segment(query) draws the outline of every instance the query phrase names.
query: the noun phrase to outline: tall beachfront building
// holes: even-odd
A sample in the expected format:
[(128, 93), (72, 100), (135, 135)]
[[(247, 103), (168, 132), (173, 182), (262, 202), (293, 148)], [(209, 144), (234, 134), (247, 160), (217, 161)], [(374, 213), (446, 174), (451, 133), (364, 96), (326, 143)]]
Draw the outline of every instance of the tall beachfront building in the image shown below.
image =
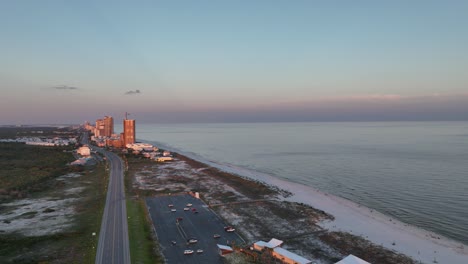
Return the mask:
[(103, 136), (104, 132), (104, 123), (102, 119), (97, 119), (96, 122), (95, 130), (94, 133), (96, 137), (100, 137)]
[(111, 137), (114, 132), (114, 125), (113, 118), (110, 116), (105, 116), (103, 120), (104, 126), (104, 136), (107, 137)]
[(131, 144), (135, 143), (135, 120), (129, 119), (128, 120), (127, 118), (123, 120), (123, 145), (126, 146), (127, 144)]
[(110, 116), (106, 116), (102, 119), (100, 119), (96, 120), (95, 135), (95, 136), (100, 137), (111, 137), (114, 131), (114, 127), (113, 118)]

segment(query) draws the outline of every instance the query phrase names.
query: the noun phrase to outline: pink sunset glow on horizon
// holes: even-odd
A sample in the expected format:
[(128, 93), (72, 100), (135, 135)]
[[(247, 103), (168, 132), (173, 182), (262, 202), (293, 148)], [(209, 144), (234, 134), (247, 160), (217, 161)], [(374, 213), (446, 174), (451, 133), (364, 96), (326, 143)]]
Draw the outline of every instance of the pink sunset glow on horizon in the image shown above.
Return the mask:
[(209, 1), (180, 3), (167, 1), (109, 4), (85, 0), (75, 3), (64, 1), (47, 1), (48, 5), (38, 2), (6, 1), (0, 9), (2, 40), (0, 44), (0, 87), (2, 91), (0, 109), (0, 124), (59, 123), (79, 123), (106, 114), (120, 116), (128, 110), (147, 122), (252, 122), (378, 120), (467, 120), (468, 62), (468, 5), (464, 2), (437, 2), (426, 4), (394, 1), (386, 3), (370, 1), (341, 5), (326, 2), (304, 1), (265, 3), (261, 1), (238, 1), (213, 4)]
[[(244, 122), (331, 121), (362, 121), (435, 120), (468, 120), (468, 93), (450, 94), (439, 93), (433, 94), (408, 96), (393, 94), (369, 94), (342, 96), (324, 96), (306, 100), (270, 102), (266, 99), (255, 102), (245, 102), (239, 101), (239, 103), (225, 102), (221, 99), (217, 102), (201, 101), (194, 101), (182, 102), (176, 105), (169, 103), (152, 104), (141, 99), (137, 99), (143, 103), (136, 105), (130, 103), (126, 109), (142, 122)], [(43, 108), (36, 110), (27, 107), (20, 107), (14, 112), (1, 111), (3, 124), (25, 124), (34, 123), (34, 120), (43, 119), (45, 123), (80, 123), (86, 120), (91, 120), (96, 114), (119, 116), (123, 115), (122, 104), (109, 102), (102, 105), (97, 103), (89, 107), (84, 107), (86, 102), (70, 103), (66, 101), (53, 102), (49, 100)], [(21, 119), (21, 115), (27, 115), (30, 119)], [(59, 111), (65, 108), (69, 111)]]

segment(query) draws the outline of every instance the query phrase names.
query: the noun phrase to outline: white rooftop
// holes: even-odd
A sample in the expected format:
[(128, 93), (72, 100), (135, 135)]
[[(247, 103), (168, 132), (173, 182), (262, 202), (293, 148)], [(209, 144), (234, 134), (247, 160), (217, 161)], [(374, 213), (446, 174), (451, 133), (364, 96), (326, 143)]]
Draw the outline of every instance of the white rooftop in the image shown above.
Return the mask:
[(218, 248), (221, 249), (233, 251), (233, 249), (231, 247), (223, 245), (217, 244)]
[(263, 240), (255, 242), (254, 244), (261, 247), (267, 247), (272, 249), (277, 247), (281, 246), (282, 243), (283, 245), (283, 241), (273, 238), (268, 242), (262, 241)]
[(263, 247), (269, 246), (269, 244), (267, 242), (263, 241), (258, 241), (253, 244)]
[(359, 258), (351, 254), (352, 255), (349, 255), (345, 258), (339, 261), (334, 264), (370, 264), (370, 263)]
[(273, 248), (280, 246), (282, 243), (283, 245), (283, 241), (273, 238), (267, 243)]
[(293, 260), (299, 264), (308, 264), (312, 262), (298, 255), (280, 247), (276, 247), (278, 248), (274, 248), (274, 251), (281, 255)]

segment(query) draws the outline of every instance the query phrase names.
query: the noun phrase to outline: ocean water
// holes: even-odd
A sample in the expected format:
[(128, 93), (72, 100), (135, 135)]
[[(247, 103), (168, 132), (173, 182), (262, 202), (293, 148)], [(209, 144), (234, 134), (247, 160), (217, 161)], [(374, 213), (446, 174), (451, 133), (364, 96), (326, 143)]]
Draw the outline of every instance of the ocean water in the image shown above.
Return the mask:
[(196, 156), (200, 160), (204, 160), (227, 166), (233, 165), (254, 172), (265, 173), (277, 178), (310, 186), (325, 192), (348, 199), (398, 219), (403, 222), (443, 235), (468, 245), (468, 122), (391, 122), (315, 123), (254, 123), (178, 124), (137, 124), (137, 138), (148, 141)]

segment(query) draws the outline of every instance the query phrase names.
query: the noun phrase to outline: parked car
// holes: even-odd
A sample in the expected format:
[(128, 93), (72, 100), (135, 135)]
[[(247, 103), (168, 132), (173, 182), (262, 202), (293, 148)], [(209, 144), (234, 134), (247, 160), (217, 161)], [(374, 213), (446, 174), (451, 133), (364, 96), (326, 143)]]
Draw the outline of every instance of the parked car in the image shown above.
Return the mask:
[(193, 254), (195, 252), (192, 250), (184, 250), (184, 254), (187, 255)]
[(173, 204), (169, 204), (168, 207), (173, 207)]
[(193, 244), (198, 242), (198, 240), (194, 238), (192, 238), (188, 240), (188, 243)]
[(190, 203), (189, 203), (185, 206), (190, 207), (193, 205)]
[(172, 246), (173, 245), (176, 245), (178, 243), (175, 241), (171, 241)]
[(198, 249), (196, 252), (199, 254), (203, 253), (203, 250), (202, 249)]
[(176, 212), (176, 209), (171, 209), (171, 212)]
[(215, 238), (219, 238), (222, 237), (218, 234), (214, 234), (213, 237)]
[(225, 226), (224, 229), (226, 232), (233, 232), (236, 230), (231, 226)]
[(182, 210), (187, 211), (191, 210), (190, 209), (186, 207)]

